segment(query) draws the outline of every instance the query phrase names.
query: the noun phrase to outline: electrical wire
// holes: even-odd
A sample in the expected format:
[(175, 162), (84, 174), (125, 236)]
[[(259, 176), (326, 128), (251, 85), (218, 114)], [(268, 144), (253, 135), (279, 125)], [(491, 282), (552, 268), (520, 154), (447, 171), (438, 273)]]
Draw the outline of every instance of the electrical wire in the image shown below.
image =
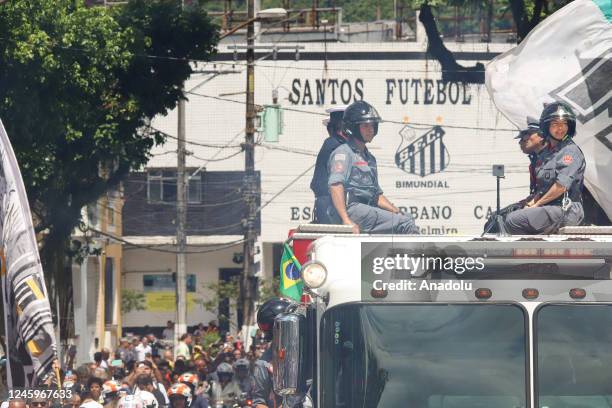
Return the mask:
[[(517, 129), (506, 129), (502, 128), (500, 129), (485, 127), (474, 127), (446, 124), (442, 126), (445, 128), (457, 129), (472, 130), (498, 131), (509, 132), (517, 132)], [(203, 94), (192, 92), (184, 92), (192, 95), (227, 102), (245, 105), (246, 101), (240, 101), (216, 96)], [(411, 125), (432, 127), (441, 125), (437, 124), (416, 122), (411, 122), (407, 123), (398, 121), (388, 120), (383, 120), (382, 123), (389, 123), (403, 125)], [(286, 111), (294, 112), (319, 116), (329, 116), (326, 113), (303, 110), (286, 107), (279, 107), (277, 108)]]
[[(121, 237), (111, 234), (102, 231), (90, 226), (84, 226), (85, 231), (91, 231), (101, 235), (123, 243), (139, 249), (144, 249), (152, 251), (176, 254), (198, 254), (215, 252), (232, 247), (244, 242), (246, 240), (242, 239), (222, 244), (216, 244), (219, 246), (212, 249), (197, 251), (180, 251), (162, 248), (158, 248), (159, 245), (146, 245), (138, 244), (128, 241)], [(162, 245), (169, 245), (167, 244), (159, 244)]]

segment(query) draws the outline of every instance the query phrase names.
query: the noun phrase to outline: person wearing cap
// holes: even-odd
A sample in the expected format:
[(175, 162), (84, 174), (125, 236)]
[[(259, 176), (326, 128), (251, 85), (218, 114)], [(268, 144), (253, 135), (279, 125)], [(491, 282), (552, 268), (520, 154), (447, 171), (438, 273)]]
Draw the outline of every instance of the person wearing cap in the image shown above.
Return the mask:
[(346, 137), (342, 132), (342, 117), (346, 106), (336, 106), (326, 110), (330, 117), (322, 122), (326, 126), (329, 136), (325, 140), (317, 156), (314, 172), (310, 187), (315, 195), (315, 201), (313, 215), (315, 223), (324, 224), (328, 224), (333, 223), (331, 214), (334, 210), (327, 184), (329, 176), (329, 171), (327, 166), (331, 153), (339, 146), (347, 141)]
[(549, 234), (556, 233), (560, 227), (579, 225), (585, 216), (582, 201), (582, 191), (586, 164), (584, 156), (580, 148), (572, 140), (576, 132), (576, 117), (570, 106), (560, 102), (555, 102), (545, 106), (540, 118), (540, 127), (548, 143), (548, 152), (540, 166), (536, 168), (536, 190), (534, 196), (523, 209), (510, 213), (505, 219), (505, 230), (512, 234)]
[[(508, 214), (521, 209), (533, 198), (536, 192), (536, 172), (543, 162), (548, 152), (546, 140), (543, 136), (539, 126), (539, 122), (535, 118), (528, 117), (528, 127), (522, 130), (514, 138), (519, 140), (519, 146), (522, 152), (528, 155), (530, 163), (528, 168), (529, 174), (529, 193), (527, 197), (500, 210), (499, 215), (504, 219)], [(498, 233), (500, 230), (497, 224), (497, 212), (493, 212), (486, 222), (484, 228), (485, 233)]]
[(514, 139), (519, 139), (519, 145), (522, 152), (529, 156), (530, 163), (529, 167), (530, 185), (529, 196), (523, 200), (524, 204), (528, 203), (533, 197), (536, 192), (536, 171), (542, 163), (548, 151), (546, 148), (546, 141), (542, 134), (538, 122), (534, 119), (530, 119), (528, 127), (520, 132)]

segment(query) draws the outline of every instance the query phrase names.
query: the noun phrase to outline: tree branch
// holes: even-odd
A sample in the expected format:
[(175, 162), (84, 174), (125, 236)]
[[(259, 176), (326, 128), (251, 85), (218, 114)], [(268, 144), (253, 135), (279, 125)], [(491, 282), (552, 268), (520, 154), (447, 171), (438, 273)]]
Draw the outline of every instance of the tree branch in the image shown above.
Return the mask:
[(540, 18), (544, 4), (545, 0), (535, 0), (534, 13), (532, 17), (531, 21), (529, 21), (528, 27), (529, 31), (530, 31), (538, 25), (540, 21)]
[(423, 24), (425, 28), (428, 40), (428, 45), (427, 52), (437, 60), (439, 61), (442, 67), (442, 80), (446, 82), (451, 81), (479, 84), (483, 84), (485, 79), (484, 72), (484, 65), (478, 62), (475, 66), (469, 67), (465, 67), (457, 63), (453, 53), (446, 48), (440, 36), (431, 8), (428, 4), (421, 4), (419, 19)]

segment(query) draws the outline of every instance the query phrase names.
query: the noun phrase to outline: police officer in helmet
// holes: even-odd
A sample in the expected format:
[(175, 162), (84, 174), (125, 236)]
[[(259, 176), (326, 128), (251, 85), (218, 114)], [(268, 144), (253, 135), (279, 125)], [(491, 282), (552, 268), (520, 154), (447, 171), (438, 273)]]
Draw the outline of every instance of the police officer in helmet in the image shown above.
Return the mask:
[(329, 178), (328, 163), (331, 153), (339, 146), (345, 143), (347, 139), (342, 132), (342, 117), (346, 106), (335, 106), (325, 111), (330, 114), (329, 118), (324, 120), (329, 136), (324, 142), (317, 156), (314, 173), (310, 186), (311, 189), (315, 195), (314, 216), (314, 223), (327, 224), (333, 223), (333, 207), (327, 183)]
[(547, 234), (556, 233), (560, 227), (578, 225), (582, 222), (584, 215), (582, 200), (582, 192), (586, 163), (582, 152), (572, 139), (576, 131), (576, 117), (569, 105), (559, 102), (548, 104), (544, 109), (540, 118), (540, 127), (548, 143), (548, 152), (543, 162), (536, 170), (536, 191), (534, 196), (526, 205), (524, 209), (509, 214), (505, 221), (506, 230), (513, 234)]
[(234, 374), (232, 366), (229, 363), (223, 362), (217, 366), (216, 372), (219, 381), (213, 381), (209, 391), (210, 395), (210, 399), (213, 404), (215, 404), (221, 401), (228, 402), (226, 401), (232, 400), (240, 396), (241, 391), (239, 385), (233, 379)]
[[(253, 373), (253, 387), (252, 391), (253, 405), (256, 408), (271, 408), (279, 406), (282, 400), (273, 393), (272, 370), (272, 349), (268, 348), (263, 354), (261, 358), (255, 362)], [(272, 298), (259, 307), (257, 314), (257, 323), (260, 329), (264, 332), (266, 341), (271, 342), (273, 335), (274, 319), (280, 314), (286, 311), (291, 302), (287, 300), (279, 298)]]
[(329, 190), (336, 213), (336, 222), (352, 226), (353, 232), (378, 233), (416, 234), (420, 233), (411, 216), (402, 214), (384, 195), (379, 185), (376, 159), (367, 149), (366, 144), (372, 142), (378, 131), (379, 124), (382, 120), (377, 111), (368, 103), (364, 101), (356, 101), (345, 110), (343, 117), (344, 133), (348, 138), (348, 142), (337, 147), (331, 155), (328, 165), (330, 175), (328, 182)]

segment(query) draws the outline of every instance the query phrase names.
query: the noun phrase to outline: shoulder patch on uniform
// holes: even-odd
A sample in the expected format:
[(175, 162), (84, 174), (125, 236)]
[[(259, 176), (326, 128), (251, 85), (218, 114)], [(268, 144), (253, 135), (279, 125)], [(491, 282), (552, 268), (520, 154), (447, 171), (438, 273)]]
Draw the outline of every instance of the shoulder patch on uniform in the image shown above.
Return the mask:
[(336, 153), (334, 157), (334, 160), (337, 161), (342, 161), (346, 160), (346, 155), (343, 153)]
[(344, 168), (344, 164), (340, 161), (336, 161), (338, 162), (335, 162), (334, 169), (335, 172), (343, 172)]
[(563, 158), (563, 162), (566, 164), (571, 164), (573, 161), (573, 157), (570, 155), (564, 155)]

